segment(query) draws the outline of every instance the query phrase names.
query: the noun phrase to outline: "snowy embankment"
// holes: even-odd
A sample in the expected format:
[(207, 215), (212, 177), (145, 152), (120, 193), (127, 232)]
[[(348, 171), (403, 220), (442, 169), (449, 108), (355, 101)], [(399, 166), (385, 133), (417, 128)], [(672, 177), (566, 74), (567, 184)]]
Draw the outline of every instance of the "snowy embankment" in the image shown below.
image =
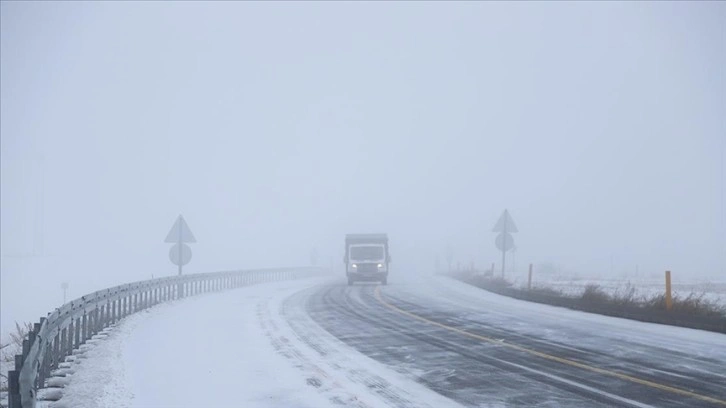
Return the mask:
[[(283, 315), (283, 301), (300, 291), (320, 283), (320, 278), (254, 285), (221, 293), (203, 295), (159, 305), (129, 317), (107, 332), (107, 338), (96, 342), (75, 364), (61, 400), (43, 405), (49, 407), (175, 407), (223, 406), (238, 407), (401, 407), (452, 406), (456, 404), (391, 370), (337, 341), (297, 311), (291, 312), (301, 320), (289, 323), (290, 307), (287, 303)], [(372, 385), (385, 385), (385, 393)], [(306, 329), (298, 334), (301, 323)]]
[[(635, 296), (648, 298), (665, 293), (665, 284), (664, 279), (634, 279), (626, 278), (622, 279), (570, 278), (559, 278), (546, 281), (540, 283), (571, 296), (581, 296), (588, 285), (596, 285), (610, 295), (623, 295), (632, 290)], [(672, 295), (684, 298), (690, 296), (698, 296), (722, 305), (726, 305), (726, 282), (706, 281), (702, 282), (672, 282)]]
[[(636, 298), (649, 298), (665, 293), (665, 274), (646, 276), (642, 275), (606, 277), (571, 274), (547, 274), (539, 273), (535, 270), (533, 274), (532, 287), (547, 288), (556, 290), (567, 296), (580, 297), (588, 286), (595, 285), (601, 290), (609, 295), (618, 296), (630, 295)], [(672, 277), (672, 289), (673, 295), (682, 298), (690, 296), (701, 297), (707, 301), (726, 306), (726, 277), (722, 276), (702, 277), (691, 277), (673, 272)], [(515, 274), (507, 274), (506, 279), (512, 281), (516, 287), (527, 288), (528, 278), (526, 271)]]

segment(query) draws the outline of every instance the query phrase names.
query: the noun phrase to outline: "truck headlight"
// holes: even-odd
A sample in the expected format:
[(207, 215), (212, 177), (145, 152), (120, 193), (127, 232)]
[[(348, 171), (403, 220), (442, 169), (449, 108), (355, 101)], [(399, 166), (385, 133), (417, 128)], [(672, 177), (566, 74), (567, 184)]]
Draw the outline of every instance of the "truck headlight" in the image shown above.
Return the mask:
[(382, 268), (383, 266), (384, 265), (379, 263), (377, 266), (379, 267), (377, 268)]
[(354, 268), (357, 268), (357, 264), (352, 264), (353, 269)]

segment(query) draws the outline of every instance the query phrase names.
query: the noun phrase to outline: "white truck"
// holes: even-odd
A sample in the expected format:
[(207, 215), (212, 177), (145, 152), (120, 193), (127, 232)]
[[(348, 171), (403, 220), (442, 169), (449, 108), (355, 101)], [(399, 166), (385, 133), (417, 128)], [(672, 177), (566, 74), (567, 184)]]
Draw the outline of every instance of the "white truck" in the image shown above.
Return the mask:
[(349, 286), (358, 281), (380, 281), (383, 285), (387, 285), (387, 280), (390, 260), (391, 260), (388, 248), (388, 238), (386, 234), (347, 234), (345, 241), (345, 254), (344, 261), (346, 265), (346, 272)]

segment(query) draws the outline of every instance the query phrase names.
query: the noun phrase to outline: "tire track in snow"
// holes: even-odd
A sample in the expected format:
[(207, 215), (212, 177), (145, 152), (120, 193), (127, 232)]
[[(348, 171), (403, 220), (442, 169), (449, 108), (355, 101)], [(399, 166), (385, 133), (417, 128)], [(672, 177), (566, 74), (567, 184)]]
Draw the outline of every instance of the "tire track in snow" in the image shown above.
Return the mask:
[(310, 374), (308, 384), (319, 389), (321, 393), (329, 395), (332, 402), (342, 406), (361, 408), (386, 407), (397, 408), (454, 407), (459, 404), (438, 394), (415, 382), (405, 378), (352, 349), (329, 334), (310, 318), (304, 308), (311, 291), (305, 290), (283, 299), (275, 299), (257, 304), (257, 312), (261, 327), (277, 351), (294, 363), (296, 367)]

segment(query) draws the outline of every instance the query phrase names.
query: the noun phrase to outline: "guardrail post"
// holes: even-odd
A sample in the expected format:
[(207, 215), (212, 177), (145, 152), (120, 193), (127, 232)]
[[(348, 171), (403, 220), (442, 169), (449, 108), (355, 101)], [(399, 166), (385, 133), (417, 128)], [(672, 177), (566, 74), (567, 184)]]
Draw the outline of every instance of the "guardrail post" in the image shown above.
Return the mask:
[(111, 308), (110, 313), (111, 311), (109, 318), (110, 318), (109, 325), (115, 324), (116, 320), (117, 312), (117, 300), (113, 300), (112, 302), (111, 300)]
[(72, 318), (66, 330), (66, 340), (65, 344), (64, 357), (71, 355), (73, 348), (73, 339), (74, 325), (75, 323)]
[(80, 341), (81, 323), (81, 319), (79, 318), (77, 319), (76, 320), (74, 338), (73, 349), (76, 349), (80, 347)]
[(66, 355), (67, 345), (67, 328), (63, 328), (61, 331), (60, 336), (61, 341), (60, 344), (60, 348), (58, 356), (58, 362), (60, 363)]
[(19, 374), (20, 371), (17, 369), (8, 372), (8, 404), (9, 408), (22, 408), (20, 399)]
[(50, 374), (54, 360), (53, 355), (53, 343), (51, 338), (46, 344), (46, 353), (44, 361), (43, 381), (43, 385), (45, 385), (45, 381), (50, 375)]
[(85, 341), (89, 340), (93, 335), (95, 326), (96, 324), (96, 320), (94, 316), (95, 309), (88, 313), (88, 321), (87, 330), (86, 334)]
[(97, 304), (96, 304), (89, 314), (89, 327), (88, 338), (86, 339), (91, 339), (96, 332), (97, 332), (99, 312), (99, 308)]
[(51, 367), (53, 369), (57, 369), (60, 357), (60, 333), (58, 333), (54, 336), (53, 345), (53, 358), (52, 356), (53, 361)]
[(99, 306), (101, 307), (97, 306), (97, 307), (94, 311), (95, 316), (94, 317), (94, 321), (95, 325), (93, 334), (95, 335), (96, 334), (102, 330), (103, 322), (102, 324), (103, 316), (103, 305)]
[(45, 380), (47, 377), (47, 369), (50, 355), (49, 344), (47, 344), (39, 351), (43, 357), (43, 361), (40, 365), (38, 369), (37, 380), (37, 388), (44, 388)]
[(88, 321), (87, 316), (84, 309), (84, 313), (81, 319), (81, 323), (80, 327), (81, 327), (79, 335), (79, 339), (76, 341), (80, 340), (78, 345), (85, 343), (85, 341), (87, 337)]

